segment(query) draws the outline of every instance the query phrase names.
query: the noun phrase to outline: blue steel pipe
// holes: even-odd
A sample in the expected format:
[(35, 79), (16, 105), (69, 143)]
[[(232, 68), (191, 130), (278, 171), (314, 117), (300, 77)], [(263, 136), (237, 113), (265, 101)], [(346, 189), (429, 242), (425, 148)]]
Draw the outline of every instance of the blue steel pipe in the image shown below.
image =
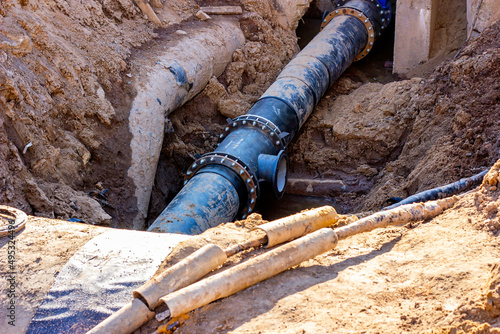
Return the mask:
[(289, 63), (280, 74), (277, 79), (254, 105), (247, 114), (228, 121), (218, 147), (215, 151), (204, 155), (193, 163), (186, 173), (185, 186), (148, 229), (149, 231), (191, 234), (198, 234), (209, 228), (224, 222), (232, 221), (240, 213), (243, 218), (253, 211), (259, 196), (259, 182), (271, 182), (275, 193), (278, 198), (284, 193), (287, 176), (287, 167), (286, 148), (326, 91), (353, 61), (363, 58), (369, 53), (375, 40), (389, 23), (391, 12), (390, 6), (387, 1), (367, 0), (341, 0), (334, 11), (325, 17), (320, 33), (298, 54)]

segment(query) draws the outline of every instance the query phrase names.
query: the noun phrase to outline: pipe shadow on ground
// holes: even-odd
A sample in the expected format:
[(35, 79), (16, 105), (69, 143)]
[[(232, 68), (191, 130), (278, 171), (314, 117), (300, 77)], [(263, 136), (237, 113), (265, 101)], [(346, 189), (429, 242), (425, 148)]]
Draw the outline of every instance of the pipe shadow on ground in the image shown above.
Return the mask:
[[(198, 326), (203, 326), (205, 332), (227, 333), (234, 331), (251, 320), (271, 310), (284, 298), (295, 294), (322, 283), (336, 279), (339, 273), (350, 267), (367, 262), (382, 254), (390, 252), (403, 235), (400, 235), (382, 245), (381, 249), (375, 249), (366, 254), (348, 258), (337, 263), (328, 266), (314, 265), (307, 267), (298, 267), (284, 272), (246, 289), (234, 295), (212, 303), (197, 310), (190, 316), (194, 323), (189, 320), (180, 328), (182, 333), (192, 332)], [(240, 298), (252, 300), (252, 304), (242, 310)], [(283, 289), (283, 281), (287, 281), (287, 289)], [(281, 289), (274, 289), (278, 285)], [(212, 319), (208, 325), (208, 319)], [(220, 315), (230, 315), (229, 317)]]

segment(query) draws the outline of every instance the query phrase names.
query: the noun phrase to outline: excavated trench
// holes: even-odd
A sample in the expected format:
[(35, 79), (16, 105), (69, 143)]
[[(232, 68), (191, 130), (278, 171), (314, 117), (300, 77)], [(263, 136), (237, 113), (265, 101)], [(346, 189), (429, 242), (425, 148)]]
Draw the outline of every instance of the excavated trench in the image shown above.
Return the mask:
[[(216, 147), (218, 134), (222, 132), (227, 122), (208, 91), (200, 94), (170, 115), (157, 171), (147, 219), (149, 225), (151, 224), (182, 187), (185, 172), (197, 155), (213, 151)], [(361, 203), (354, 204), (345, 200), (345, 193), (358, 197), (369, 192), (374, 182), (367, 182), (347, 187), (337, 186), (352, 181), (350, 175), (358, 166), (344, 169), (342, 174), (328, 177), (318, 177), (318, 172), (302, 163), (294, 161), (295, 150), (300, 150), (299, 144), (301, 133), (292, 142), (287, 154), (292, 157), (289, 169), (289, 189), (281, 199), (276, 199), (269, 185), (263, 185), (260, 198), (255, 210), (267, 220), (276, 219), (299, 211), (324, 205), (334, 206), (339, 212), (345, 213), (352, 210)], [(392, 74), (392, 66), (394, 43), (394, 22), (393, 20), (367, 57), (353, 64), (345, 71), (340, 80), (349, 82), (353, 88), (366, 83), (388, 83), (398, 79), (397, 75)], [(319, 33), (323, 13), (313, 4), (299, 23), (296, 31), (298, 51), (302, 49)], [(335, 85), (326, 94), (326, 99), (334, 100), (336, 95), (349, 93)], [(242, 20), (242, 30), (248, 34), (255, 34), (256, 28), (254, 22)], [(242, 81), (243, 90), (253, 84), (252, 78), (244, 71)], [(307, 185), (321, 180), (324, 182), (324, 186), (316, 187), (318, 191), (311, 193)], [(230, 85), (225, 72), (219, 79), (226, 88)], [(315, 127), (304, 131), (311, 132), (314, 137), (323, 136)], [(404, 137), (402, 142), (389, 159), (396, 158), (404, 143)], [(379, 161), (377, 167), (383, 167), (388, 161)], [(251, 62), (257, 61), (261, 55), (257, 55)], [(273, 82), (266, 82), (265, 87)]]
[[(138, 214), (137, 186), (128, 173), (133, 155), (128, 115), (138, 86), (147, 85), (139, 75), (142, 66), (150, 66), (164, 42), (175, 44), (206, 24), (191, 16), (195, 11), (192, 3), (181, 2), (164, 9), (160, 16), (170, 22), (169, 27), (159, 29), (150, 24), (135, 4), (95, 3), (102, 10), (88, 16), (92, 4), (83, 4), (65, 9), (45, 4), (2, 8), (2, 36), (1, 71), (0, 120), (1, 124), (0, 200), (33, 215), (134, 229), (132, 222)], [(428, 77), (394, 81), (388, 62), (392, 60), (392, 34), (384, 34), (368, 57), (354, 64), (326, 94), (289, 148), (290, 158), (290, 178), (284, 201), (277, 202), (264, 197), (258, 210), (271, 219), (279, 206), (301, 208), (309, 202), (333, 204), (341, 213), (377, 209), (390, 197), (402, 197), (468, 176), (492, 164), (497, 155), (496, 123), (488, 121), (494, 114), (496, 62), (489, 52), (494, 42), (475, 47), (486, 55), (477, 56), (473, 47), (455, 60), (442, 65)], [(317, 23), (323, 12), (313, 6), (325, 2), (315, 1), (297, 31), (278, 24), (278, 17), (269, 14), (269, 1), (241, 1), (246, 13), (237, 18), (246, 42), (234, 52), (225, 71), (217, 77), (212, 77), (203, 91), (169, 116), (165, 124), (160, 124), (164, 137), (151, 196), (144, 192), (148, 224), (153, 221), (181, 188), (185, 171), (199, 154), (213, 151), (228, 117), (233, 118), (245, 113), (274, 81), (282, 68), (317, 31)], [(453, 10), (459, 12), (456, 22), (449, 22), (450, 12), (436, 18), (436, 41), (445, 41), (455, 55), (465, 39), (465, 29), (456, 29), (463, 26), (464, 7), (462, 3)], [(64, 17), (64, 29), (49, 23), (55, 12)], [(146, 224), (134, 228), (145, 229)]]
[[(129, 118), (130, 107), (146, 80), (137, 75), (145, 67), (154, 65), (163, 42), (177, 43), (194, 29), (208, 25), (192, 17), (182, 21), (196, 12), (192, 1), (171, 1), (159, 14), (161, 19), (179, 17), (165, 30), (155, 28), (132, 2), (91, 0), (70, 5), (42, 0), (38, 2), (22, 1), (0, 6), (0, 202), (21, 209), (29, 214), (25, 229), (16, 235), (18, 280), (18, 322), (15, 329), (27, 328), (37, 310), (51, 309), (50, 304), (41, 307), (56, 282), (64, 281), (64, 268), (71, 258), (88, 244), (94, 253), (87, 262), (78, 260), (100, 276), (100, 266), (108, 265), (122, 284), (122, 268), (149, 278), (157, 268), (148, 257), (136, 259), (113, 248), (123, 246), (132, 252), (152, 250), (158, 264), (184, 236), (141, 232), (97, 227), (93, 224), (131, 229), (138, 211), (133, 179), (127, 174), (133, 156)], [(448, 49), (447, 59), (427, 76), (414, 76), (408, 80), (391, 76), (392, 39), (385, 36), (367, 58), (352, 65), (326, 94), (289, 148), (290, 176), (286, 197), (278, 202), (266, 193), (255, 210), (270, 220), (307, 208), (330, 204), (343, 213), (377, 210), (391, 197), (404, 197), (475, 174), (492, 165), (500, 156), (500, 123), (498, 117), (500, 98), (500, 22), (495, 23), (470, 42), (455, 59), (458, 49)], [(500, 327), (498, 308), (499, 163), (481, 187), (464, 197), (456, 206), (434, 220), (367, 233), (342, 242), (339, 247), (263, 283), (189, 314), (179, 332), (194, 333), (235, 331), (244, 332), (324, 332), (330, 330), (381, 332), (419, 332), (451, 326), (473, 334), (468, 325)], [(237, 18), (246, 41), (235, 50), (224, 73), (212, 76), (206, 88), (160, 123), (164, 138), (147, 214), (149, 225), (182, 187), (183, 175), (199, 154), (213, 151), (228, 119), (245, 114), (307, 40), (322, 13), (310, 9), (297, 31), (279, 25), (268, 9), (277, 1), (249, 0), (239, 2), (246, 13)], [(209, 242), (225, 248), (249, 239), (249, 230), (263, 222), (257, 214), (235, 224), (224, 224), (177, 246), (165, 261), (159, 272)], [(96, 278), (85, 298), (61, 300), (61, 311), (69, 305), (100, 311), (89, 295), (107, 303), (97, 285), (109, 281)], [(463, 45), (465, 30), (452, 29), (437, 18), (437, 33), (445, 40), (447, 28), (460, 37), (448, 45)], [(220, 270), (255, 256), (255, 251), (236, 256)], [(153, 332), (160, 325), (154, 320), (140, 332)], [(128, 260), (146, 266), (151, 273), (125, 264)], [(90, 327), (88, 314), (74, 308), (85, 324)], [(197, 4), (234, 4), (228, 1), (201, 1)], [(45, 218), (80, 220), (87, 225)], [(105, 233), (114, 234), (117, 244), (110, 243)], [(6, 324), (4, 313), (0, 312), (0, 327)], [(0, 248), (6, 250), (7, 238), (0, 240)], [(0, 281), (1, 289), (7, 291), (7, 280)], [(2, 256), (0, 265), (7, 267), (7, 256)], [(67, 290), (75, 290), (75, 280), (71, 280)], [(60, 24), (53, 25), (53, 16), (62, 19)], [(86, 307), (74, 300), (90, 300)], [(5, 312), (8, 298), (0, 301)], [(147, 239), (156, 239), (156, 246)]]

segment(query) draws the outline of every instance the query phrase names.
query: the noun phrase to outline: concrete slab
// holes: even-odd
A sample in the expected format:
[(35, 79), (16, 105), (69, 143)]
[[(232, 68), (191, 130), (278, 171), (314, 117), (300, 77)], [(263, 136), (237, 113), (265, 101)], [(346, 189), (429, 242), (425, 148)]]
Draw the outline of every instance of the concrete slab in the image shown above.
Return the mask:
[(399, 0), (397, 3), (396, 16), (396, 29), (394, 51), (394, 73), (404, 74), (428, 60), (432, 41), (433, 23), (433, 11), (435, 11), (437, 0)]
[[(477, 35), (500, 18), (500, 0), (467, 0), (467, 11), (468, 31), (469, 33), (473, 27), (472, 37)], [(477, 12), (477, 18), (475, 24), (474, 21)], [(480, 4), (479, 10), (477, 9)]]

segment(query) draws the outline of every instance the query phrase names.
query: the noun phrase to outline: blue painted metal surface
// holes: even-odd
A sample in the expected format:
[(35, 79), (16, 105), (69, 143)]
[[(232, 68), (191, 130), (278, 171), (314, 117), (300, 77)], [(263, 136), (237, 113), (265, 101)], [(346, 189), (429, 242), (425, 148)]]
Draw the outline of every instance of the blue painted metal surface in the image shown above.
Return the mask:
[(183, 188), (157, 219), (156, 222), (169, 222), (164, 224), (156, 224), (154, 229), (148, 229), (157, 232), (162, 232), (186, 234), (192, 235), (198, 234), (207, 229), (215, 226), (225, 221), (231, 221), (234, 217), (239, 207), (239, 198), (237, 190), (233, 184), (226, 178), (216, 173), (201, 173), (194, 176)]
[[(221, 223), (234, 220), (239, 212), (244, 219), (253, 210), (258, 199), (260, 190), (259, 181), (272, 181), (277, 196), (283, 193), (286, 182), (286, 163), (283, 164), (283, 152), (309, 116), (316, 105), (329, 87), (333, 84), (360, 53), (365, 51), (385, 24), (385, 12), (380, 10), (380, 4), (374, 0), (344, 0), (345, 11), (333, 17), (317, 36), (298, 54), (286, 66), (275, 81), (249, 111), (246, 115), (229, 120), (216, 150), (201, 157), (190, 166), (186, 174), (185, 186), (155, 221), (148, 230), (162, 232), (196, 234)], [(275, 164), (280, 161), (281, 170), (272, 170), (270, 160)], [(364, 14), (368, 21), (360, 19), (359, 13)]]

